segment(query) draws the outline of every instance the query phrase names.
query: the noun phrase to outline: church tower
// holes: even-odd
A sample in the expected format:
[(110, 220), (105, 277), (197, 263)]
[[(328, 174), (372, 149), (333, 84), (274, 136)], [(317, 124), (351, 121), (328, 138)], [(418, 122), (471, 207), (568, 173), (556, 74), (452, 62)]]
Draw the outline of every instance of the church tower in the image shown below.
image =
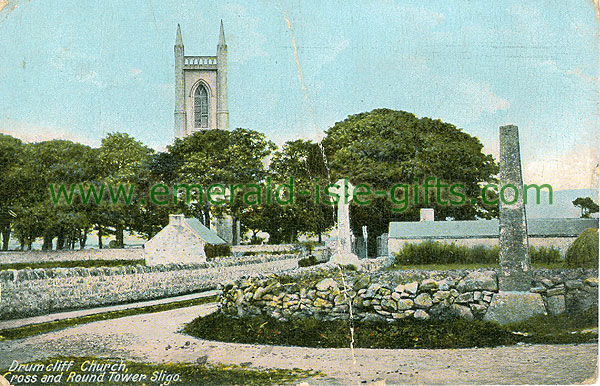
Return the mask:
[(175, 137), (180, 138), (190, 135), (197, 131), (211, 129), (229, 130), (229, 113), (227, 103), (227, 48), (223, 25), (221, 20), (219, 39), (216, 56), (185, 56), (180, 26), (177, 27), (176, 43), (174, 47), (176, 80), (175, 89), (175, 109), (174, 113)]

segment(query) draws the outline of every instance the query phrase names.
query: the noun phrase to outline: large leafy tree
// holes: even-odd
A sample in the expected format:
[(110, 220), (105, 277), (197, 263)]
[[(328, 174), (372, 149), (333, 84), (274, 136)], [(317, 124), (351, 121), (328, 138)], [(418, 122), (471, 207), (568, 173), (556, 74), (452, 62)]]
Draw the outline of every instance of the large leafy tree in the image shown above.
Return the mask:
[(145, 193), (148, 188), (150, 171), (149, 164), (154, 151), (139, 141), (125, 133), (108, 133), (102, 141), (99, 150), (99, 163), (101, 168), (102, 180), (108, 186), (112, 186), (115, 193), (121, 186), (126, 194), (133, 192), (131, 201), (127, 203), (125, 199), (114, 201), (106, 194), (102, 206), (96, 213), (95, 221), (99, 234), (99, 238), (107, 231), (109, 227), (113, 227), (117, 247), (122, 248), (124, 244), (124, 231), (127, 229), (147, 234), (147, 224), (148, 214), (145, 206), (141, 203), (146, 201)]
[(21, 140), (4, 134), (0, 134), (0, 236), (2, 240), (0, 246), (1, 250), (7, 250), (9, 243), (11, 231), (11, 227), (14, 223), (14, 218), (15, 214), (14, 210), (19, 200), (19, 194), (20, 192), (18, 188), (22, 183), (19, 179), (18, 170), (20, 165), (23, 161), (24, 145)]
[[(409, 184), (408, 189), (396, 189), (396, 201), (402, 201), (405, 196), (401, 193), (409, 193), (411, 198), (409, 205), (395, 203), (386, 197), (375, 195), (369, 205), (351, 205), (351, 220), (353, 229), (358, 230), (363, 225), (369, 225), (369, 239), (387, 231), (389, 221), (413, 221), (419, 219), (419, 208), (432, 207), (436, 209), (435, 219), (442, 220), (449, 218), (460, 220), (495, 217), (499, 208), (485, 206), (480, 197), (482, 184), (494, 181), (499, 169), (492, 156), (484, 154), (479, 140), (451, 124), (428, 118), (419, 118), (408, 112), (385, 109), (379, 109), (351, 116), (327, 130), (323, 143), (334, 181), (341, 177), (348, 177), (353, 184), (365, 183), (371, 185), (373, 190), (390, 192), (394, 184)], [(438, 178), (442, 183), (463, 185), (464, 202), (460, 205), (441, 204), (432, 199), (436, 194), (435, 189), (429, 190), (429, 203), (424, 203), (424, 190), (420, 188), (420, 199), (414, 203), (412, 186), (422, 185), (427, 177)], [(449, 188), (440, 189), (442, 201), (449, 201)], [(374, 239), (369, 242), (369, 246), (375, 246)]]
[(71, 191), (70, 186), (97, 178), (98, 170), (96, 159), (97, 152), (89, 146), (65, 140), (53, 140), (25, 145), (23, 154), (24, 159), (19, 168), (18, 172), (21, 183), (19, 187), (19, 199), (15, 211), (19, 216), (14, 225), (17, 235), (26, 247), (30, 248), (33, 241), (38, 237), (44, 237), (43, 249), (52, 249), (52, 239), (57, 238), (57, 249), (73, 247), (77, 240), (83, 247), (90, 228), (89, 214), (81, 204), (76, 195), (71, 196), (75, 199), (68, 203), (63, 199), (56, 202), (52, 197), (51, 185), (54, 190), (55, 197), (59, 196), (60, 185), (67, 192)]
[[(244, 184), (261, 182), (267, 176), (264, 161), (276, 147), (265, 135), (253, 130), (239, 128), (231, 131), (217, 130), (200, 131), (182, 139), (176, 139), (173, 145), (167, 148), (173, 157), (170, 161), (164, 160), (163, 166), (170, 162), (177, 164), (177, 183), (191, 186), (196, 184), (205, 189), (214, 184), (222, 184), (228, 186), (236, 184)], [(225, 214), (231, 215), (235, 220), (243, 217), (245, 205), (240, 194), (234, 194), (233, 200), (226, 200), (232, 204), (222, 205), (211, 203), (204, 197), (193, 196), (193, 200), (182, 206), (183, 213), (204, 219), (204, 224), (209, 225), (211, 214), (219, 216)]]
[[(317, 202), (316, 193), (317, 185), (328, 183), (329, 175), (322, 150), (319, 145), (310, 141), (300, 139), (286, 142), (282, 149), (274, 154), (269, 167), (272, 173), (274, 182), (289, 184), (291, 178), (295, 192), (294, 202), (289, 205), (270, 208), (270, 212), (279, 212), (278, 216), (266, 216), (264, 227), (275, 241), (286, 241), (295, 242), (299, 233), (318, 236), (320, 242), (322, 234), (333, 225), (333, 210), (331, 206), (321, 202)], [(310, 192), (310, 194), (298, 194), (301, 192)]]

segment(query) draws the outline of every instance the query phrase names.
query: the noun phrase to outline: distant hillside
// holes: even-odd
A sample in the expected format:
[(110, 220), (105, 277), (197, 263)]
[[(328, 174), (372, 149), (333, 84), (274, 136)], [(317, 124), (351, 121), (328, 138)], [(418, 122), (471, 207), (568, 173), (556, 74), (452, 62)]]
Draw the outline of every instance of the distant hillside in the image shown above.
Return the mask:
[(553, 192), (553, 203), (548, 205), (548, 194), (547, 190), (543, 190), (541, 194), (541, 201), (540, 205), (535, 204), (536, 199), (534, 190), (528, 190), (528, 201), (526, 208), (528, 218), (579, 218), (581, 213), (580, 209), (572, 204), (572, 201), (579, 197), (590, 197), (596, 202), (598, 202), (598, 189), (580, 189), (576, 190), (562, 190)]

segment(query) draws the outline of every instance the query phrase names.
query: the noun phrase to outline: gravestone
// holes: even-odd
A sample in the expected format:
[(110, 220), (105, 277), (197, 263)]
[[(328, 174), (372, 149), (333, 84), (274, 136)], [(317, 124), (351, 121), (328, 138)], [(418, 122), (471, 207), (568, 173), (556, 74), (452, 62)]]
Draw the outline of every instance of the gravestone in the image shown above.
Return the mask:
[(500, 126), (500, 242), (500, 271), (498, 277), (499, 292), (494, 295), (483, 320), (492, 320), (502, 324), (522, 321), (536, 315), (546, 313), (542, 297), (539, 293), (529, 293), (532, 279), (528, 251), (527, 226), (525, 208), (523, 198), (523, 186), (518, 129), (516, 125)]
[(360, 264), (358, 256), (352, 252), (353, 237), (350, 225), (349, 205), (353, 197), (354, 188), (347, 179), (341, 179), (335, 183), (339, 186), (339, 189), (330, 189), (330, 191), (339, 195), (338, 207), (337, 236), (336, 248), (330, 260), (330, 262), (342, 265), (354, 265), (358, 267)]

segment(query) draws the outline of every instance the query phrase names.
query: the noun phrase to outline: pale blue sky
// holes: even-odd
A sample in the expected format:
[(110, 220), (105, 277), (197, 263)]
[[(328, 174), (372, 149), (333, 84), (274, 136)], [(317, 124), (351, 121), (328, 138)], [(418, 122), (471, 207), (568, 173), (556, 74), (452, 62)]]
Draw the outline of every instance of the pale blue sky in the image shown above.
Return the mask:
[[(215, 55), (220, 18), (224, 23), (229, 52), (229, 103), (231, 126), (249, 128), (264, 132), (277, 143), (300, 137), (314, 137), (348, 115), (383, 107), (401, 110), (450, 122), (481, 139), (489, 152), (497, 152), (498, 126), (510, 123), (520, 126), (525, 178), (527, 182), (552, 183), (558, 188), (588, 188), (597, 185), (599, 115), (598, 108), (599, 30), (592, 1), (390, 1), (258, 1), (247, 4), (226, 1), (156, 0), (130, 1), (10, 0), (0, 13), (0, 131), (29, 140), (68, 138), (95, 145), (110, 131), (123, 131), (160, 150), (173, 140), (174, 78), (173, 47), (177, 22), (181, 24), (186, 55)], [(292, 33), (297, 44), (299, 61), (306, 89), (302, 87), (294, 58)]]

